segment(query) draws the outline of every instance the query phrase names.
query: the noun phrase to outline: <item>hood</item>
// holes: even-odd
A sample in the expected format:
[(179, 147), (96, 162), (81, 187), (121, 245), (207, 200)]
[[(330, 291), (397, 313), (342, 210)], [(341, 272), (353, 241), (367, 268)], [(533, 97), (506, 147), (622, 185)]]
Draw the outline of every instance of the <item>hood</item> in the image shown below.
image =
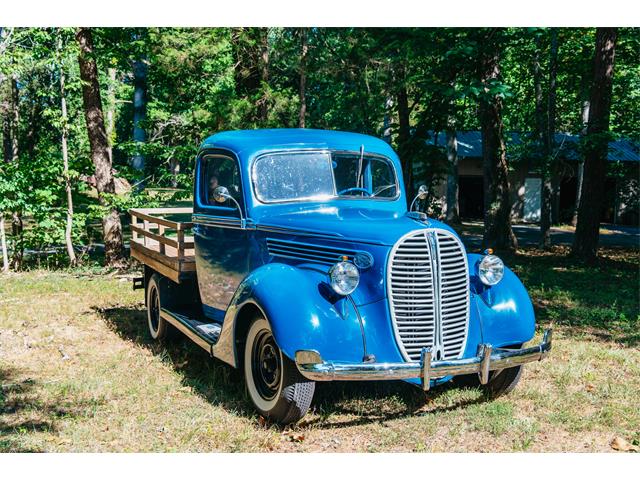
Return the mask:
[(418, 221), (398, 212), (368, 208), (348, 206), (341, 207), (331, 203), (331, 205), (316, 205), (305, 208), (261, 216), (257, 226), (264, 228), (274, 228), (278, 230), (331, 237), (349, 242), (393, 246), (403, 235), (411, 231), (424, 228), (441, 228), (455, 233), (449, 226), (435, 220)]

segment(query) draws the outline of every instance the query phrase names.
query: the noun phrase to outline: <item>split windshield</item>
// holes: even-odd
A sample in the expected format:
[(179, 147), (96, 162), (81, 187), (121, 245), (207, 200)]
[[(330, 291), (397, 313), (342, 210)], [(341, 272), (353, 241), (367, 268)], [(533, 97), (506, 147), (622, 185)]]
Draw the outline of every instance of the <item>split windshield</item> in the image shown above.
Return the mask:
[(314, 152), (268, 154), (259, 157), (254, 164), (252, 178), (256, 194), (259, 200), (265, 202), (274, 202), (304, 200), (312, 200), (335, 197), (348, 198), (367, 198), (394, 199), (399, 195), (394, 167), (387, 158), (356, 153)]

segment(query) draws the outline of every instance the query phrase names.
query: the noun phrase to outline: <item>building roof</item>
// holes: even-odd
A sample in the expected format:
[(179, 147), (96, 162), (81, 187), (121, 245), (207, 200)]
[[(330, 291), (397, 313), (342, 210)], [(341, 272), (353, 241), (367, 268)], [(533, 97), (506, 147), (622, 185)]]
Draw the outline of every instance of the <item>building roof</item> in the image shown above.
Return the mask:
[[(627, 162), (640, 162), (640, 145), (626, 139), (620, 139), (609, 143), (609, 149), (608, 160), (614, 162), (618, 161)], [(480, 131), (457, 131), (458, 153), (459, 157), (482, 157), (482, 140)], [(560, 147), (561, 156), (567, 160), (577, 161), (579, 157), (577, 148), (580, 137), (581, 136), (561, 133), (555, 135), (555, 144)], [(512, 146), (523, 145), (526, 138), (529, 134), (523, 134), (509, 131), (506, 135), (507, 147)], [(428, 144), (446, 147), (446, 136), (445, 132), (429, 132), (431, 137), (427, 142)]]

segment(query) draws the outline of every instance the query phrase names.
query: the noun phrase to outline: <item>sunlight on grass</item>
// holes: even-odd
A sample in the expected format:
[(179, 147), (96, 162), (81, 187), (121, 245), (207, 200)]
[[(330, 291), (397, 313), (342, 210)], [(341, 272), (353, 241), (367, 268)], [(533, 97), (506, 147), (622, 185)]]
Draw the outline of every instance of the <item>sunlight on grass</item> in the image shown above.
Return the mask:
[(638, 348), (638, 252), (605, 251), (603, 263), (595, 269), (575, 266), (559, 252), (524, 251), (508, 260), (529, 289), (541, 324), (555, 323), (554, 350), (547, 360), (527, 366), (519, 386), (508, 396), (489, 401), (478, 389), (435, 388), (426, 396), (418, 389), (402, 382), (320, 384), (310, 414), (298, 425), (284, 429), (263, 422), (251, 407), (239, 372), (209, 358), (205, 352), (183, 340), (154, 345), (146, 332), (142, 294), (132, 290), (127, 278), (38, 271), (3, 277), (0, 283), (0, 451), (458, 451), (610, 451), (610, 441), (618, 435), (630, 442), (640, 441), (640, 352)]

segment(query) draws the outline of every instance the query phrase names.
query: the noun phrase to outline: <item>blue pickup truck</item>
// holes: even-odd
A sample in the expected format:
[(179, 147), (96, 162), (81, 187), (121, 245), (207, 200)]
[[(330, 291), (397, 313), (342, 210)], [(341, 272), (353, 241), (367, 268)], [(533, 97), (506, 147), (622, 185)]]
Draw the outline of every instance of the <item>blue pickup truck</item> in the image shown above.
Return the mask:
[(519, 380), (524, 363), (542, 360), (551, 349), (551, 330), (545, 331), (541, 344), (524, 347), (534, 337), (535, 321), (532, 303), (521, 281), (491, 251), (468, 253), (458, 235), (448, 226), (414, 210), (415, 200), (426, 195), (422, 188), (415, 199), (407, 199), (398, 156), (386, 142), (370, 136), (345, 132), (299, 129), (224, 131), (203, 141), (196, 160), (192, 209), (132, 209), (131, 255), (144, 264), (144, 276), (133, 286), (145, 289), (149, 333), (157, 341), (178, 330), (215, 357), (243, 371), (250, 397), (259, 413), (282, 425), (298, 421), (308, 411), (317, 381), (385, 380), (402, 379), (425, 390), (451, 380), (468, 385), (478, 385), (494, 397), (511, 391)]

